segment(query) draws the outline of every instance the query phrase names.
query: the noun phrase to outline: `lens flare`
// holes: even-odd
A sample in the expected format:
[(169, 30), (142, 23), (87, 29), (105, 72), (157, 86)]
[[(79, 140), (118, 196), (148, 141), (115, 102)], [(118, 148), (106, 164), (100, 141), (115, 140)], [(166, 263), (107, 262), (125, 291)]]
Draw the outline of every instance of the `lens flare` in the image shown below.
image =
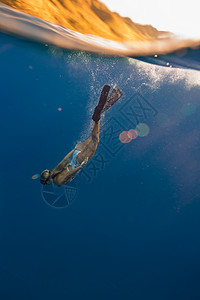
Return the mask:
[(136, 130), (132, 129), (131, 128), (128, 132), (128, 136), (132, 139), (136, 139), (138, 136), (138, 132)]
[(140, 123), (136, 126), (136, 130), (138, 134), (138, 136), (143, 137), (148, 135), (150, 131), (150, 129), (148, 125), (144, 123)]
[(33, 181), (34, 180), (38, 179), (40, 175), (38, 174), (36, 174), (32, 176)]
[(121, 133), (119, 137), (120, 141), (123, 143), (129, 143), (132, 139), (130, 136), (128, 131), (125, 131), (121, 132)]

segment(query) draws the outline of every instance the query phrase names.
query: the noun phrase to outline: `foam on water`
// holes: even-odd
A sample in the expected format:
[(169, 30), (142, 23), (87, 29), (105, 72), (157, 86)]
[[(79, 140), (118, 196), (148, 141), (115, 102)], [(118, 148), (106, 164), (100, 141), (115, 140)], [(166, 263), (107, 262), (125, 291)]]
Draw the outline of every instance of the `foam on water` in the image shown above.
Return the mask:
[(151, 79), (151, 84), (148, 85), (152, 89), (156, 89), (160, 87), (162, 83), (167, 81), (172, 84), (177, 83), (181, 81), (184, 81), (185, 86), (188, 90), (195, 86), (200, 86), (200, 75), (199, 71), (185, 69), (171, 68), (167, 68), (160, 66), (145, 63), (131, 58), (127, 58), (130, 64), (133, 65), (134, 69), (136, 68), (139, 75), (146, 79), (147, 78)]

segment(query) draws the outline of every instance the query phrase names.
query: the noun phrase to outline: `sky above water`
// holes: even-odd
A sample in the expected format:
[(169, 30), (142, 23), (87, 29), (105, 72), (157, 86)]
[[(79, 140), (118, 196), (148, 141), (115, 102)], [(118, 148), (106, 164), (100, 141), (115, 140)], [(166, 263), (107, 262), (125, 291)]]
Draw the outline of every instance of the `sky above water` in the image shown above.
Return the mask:
[(150, 24), (160, 30), (170, 31), (179, 35), (182, 35), (187, 37), (200, 38), (200, 32), (199, 3), (197, 0), (184, 1), (180, 0), (170, 0), (166, 1), (152, 0), (151, 1), (145, 0), (133, 0), (135, 1), (127, 0), (102, 0), (108, 7), (110, 9), (119, 13), (123, 16), (129, 17), (135, 22), (143, 24)]

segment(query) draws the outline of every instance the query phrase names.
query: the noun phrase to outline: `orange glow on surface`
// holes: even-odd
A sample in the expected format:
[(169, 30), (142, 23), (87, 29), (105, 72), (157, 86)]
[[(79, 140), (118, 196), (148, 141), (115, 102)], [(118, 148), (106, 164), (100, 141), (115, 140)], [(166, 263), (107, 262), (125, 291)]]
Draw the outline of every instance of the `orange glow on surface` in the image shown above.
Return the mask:
[(135, 23), (129, 18), (122, 17), (118, 14), (109, 10), (105, 4), (97, 0), (61, 0), (63, 1), (56, 0), (52, 1), (48, 0), (14, 0), (16, 1), (8, 0), (0, 0), (3, 3), (23, 12), (34, 16), (55, 24), (61, 25), (67, 28), (81, 33), (95, 35), (108, 39), (116, 41), (141, 41), (158, 39), (160, 32), (150, 25), (142, 25)]

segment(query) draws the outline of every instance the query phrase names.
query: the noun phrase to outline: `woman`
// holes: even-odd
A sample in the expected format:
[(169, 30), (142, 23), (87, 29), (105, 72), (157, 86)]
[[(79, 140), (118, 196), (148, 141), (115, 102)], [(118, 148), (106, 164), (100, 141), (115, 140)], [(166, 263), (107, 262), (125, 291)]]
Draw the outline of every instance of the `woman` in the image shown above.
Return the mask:
[(56, 185), (60, 186), (64, 185), (73, 180), (75, 177), (81, 170), (91, 159), (94, 155), (96, 151), (99, 141), (99, 133), (100, 119), (103, 112), (108, 109), (122, 96), (122, 92), (118, 89), (114, 88), (109, 97), (108, 96), (110, 90), (110, 86), (105, 85), (102, 90), (99, 102), (94, 111), (92, 118), (94, 123), (91, 135), (86, 141), (82, 143), (78, 143), (74, 149), (66, 155), (62, 161), (52, 170), (44, 170), (41, 174), (40, 181), (43, 185), (47, 184), (51, 184), (53, 181)]

